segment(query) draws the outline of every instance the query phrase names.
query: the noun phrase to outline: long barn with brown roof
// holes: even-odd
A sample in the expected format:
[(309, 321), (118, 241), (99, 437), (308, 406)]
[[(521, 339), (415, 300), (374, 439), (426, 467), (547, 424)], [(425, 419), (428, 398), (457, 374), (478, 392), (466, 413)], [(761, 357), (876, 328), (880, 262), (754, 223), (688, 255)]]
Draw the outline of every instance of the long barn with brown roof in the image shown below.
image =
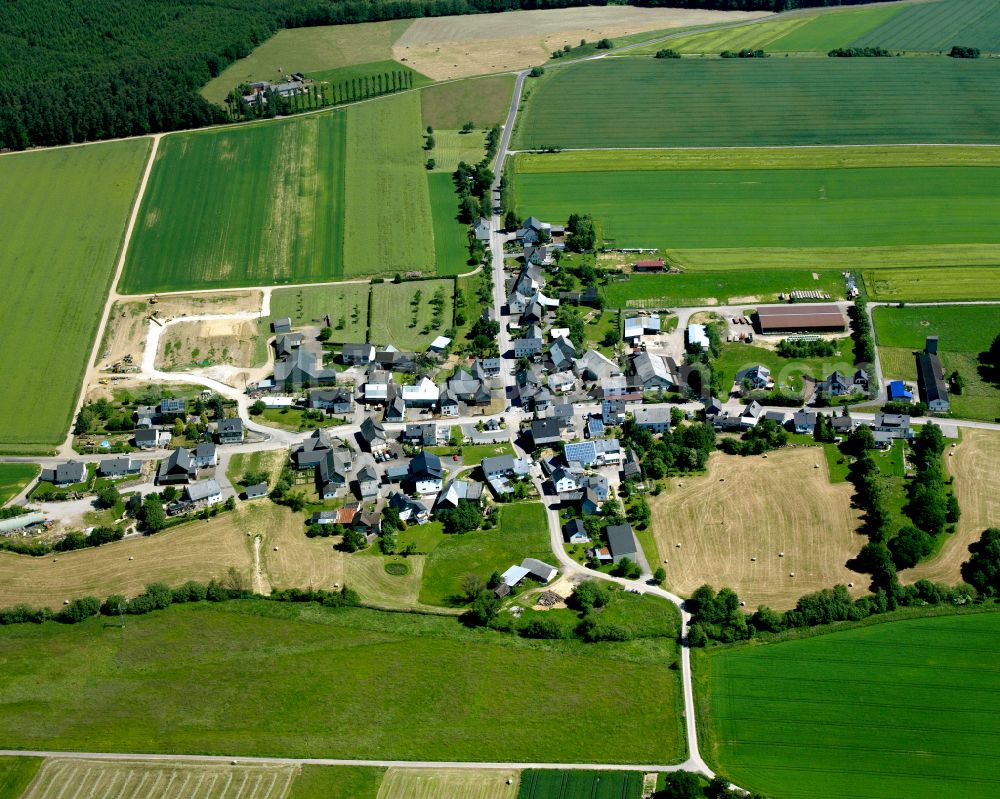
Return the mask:
[(846, 329), (847, 323), (844, 313), (837, 304), (788, 304), (786, 305), (761, 306), (756, 310), (759, 329), (762, 334), (777, 333), (814, 332), (825, 332), (842, 331)]

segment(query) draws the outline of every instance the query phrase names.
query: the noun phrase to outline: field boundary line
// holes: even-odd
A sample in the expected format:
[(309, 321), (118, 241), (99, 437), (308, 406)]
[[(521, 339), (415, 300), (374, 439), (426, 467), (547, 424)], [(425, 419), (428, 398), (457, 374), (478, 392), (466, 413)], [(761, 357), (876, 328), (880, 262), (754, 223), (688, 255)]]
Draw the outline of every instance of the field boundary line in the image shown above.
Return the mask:
[(616, 152), (625, 151), (648, 152), (674, 151), (757, 150), (843, 149), (902, 148), (1000, 148), (1000, 143), (970, 143), (952, 142), (948, 143), (895, 142), (878, 144), (868, 143), (846, 144), (800, 144), (754, 145), (698, 146), (630, 147), (595, 147), (577, 148), (561, 147), (557, 150), (535, 149), (508, 150), (509, 155), (526, 154), (556, 154), (564, 152)]

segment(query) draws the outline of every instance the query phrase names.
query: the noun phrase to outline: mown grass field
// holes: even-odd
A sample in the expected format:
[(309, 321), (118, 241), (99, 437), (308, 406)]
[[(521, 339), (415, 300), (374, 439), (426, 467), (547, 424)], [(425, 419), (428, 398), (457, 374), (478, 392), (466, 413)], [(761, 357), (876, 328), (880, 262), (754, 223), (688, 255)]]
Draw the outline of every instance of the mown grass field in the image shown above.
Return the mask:
[(436, 129), (458, 129), (469, 120), (479, 128), (487, 128), (506, 119), (514, 83), (514, 75), (497, 75), (460, 81), (454, 81), (425, 88), (420, 92), (422, 123), (424, 127), (431, 126)]
[(332, 112), (289, 120), (165, 137), (160, 146), (130, 248), (120, 290), (127, 292), (310, 282), (340, 278), (346, 274), (343, 261), (345, 201), (346, 112)]
[[(860, 144), (960, 142), (976, 143), (1000, 141), (1000, 96), (992, 89), (1000, 77), (1000, 63), (986, 59), (957, 63), (955, 59), (681, 59), (623, 58), (577, 64), (550, 72), (533, 85), (515, 136), (516, 149), (560, 146), (565, 148), (705, 146), (747, 146), (809, 144)], [(977, 114), (965, 115), (956, 110), (973, 105)]]
[(324, 316), (329, 315), (333, 332), (330, 341), (340, 342), (362, 342), (366, 340), (368, 324), (369, 284), (342, 283), (337, 285), (279, 289), (272, 292), (269, 320), (284, 317), (291, 317), (294, 326), (309, 325), (322, 327), (325, 323)]
[[(863, 279), (871, 299), (878, 301), (935, 301), (996, 299), (1000, 297), (1000, 254), (994, 246), (987, 245), (980, 248), (960, 248), (966, 251), (963, 255), (977, 255), (990, 265), (978, 267), (955, 267), (944, 270), (932, 270), (916, 268), (886, 269), (863, 272)], [(954, 260), (966, 263), (973, 259), (956, 254)]]
[[(709, 248), (817, 248), (984, 244), (1000, 243), (995, 219), (1000, 211), (1000, 167), (884, 167), (880, 168), (767, 169), (618, 171), (563, 173), (523, 173), (516, 176), (516, 201), (519, 214), (563, 221), (576, 210), (585, 209), (603, 224), (604, 237), (618, 247)], [(905, 265), (905, 260), (893, 260), (896, 266)], [(809, 266), (807, 256), (800, 266)]]
[(778, 294), (796, 290), (821, 290), (838, 297), (843, 291), (843, 278), (839, 273), (828, 270), (815, 272), (801, 269), (769, 269), (760, 267), (751, 269), (716, 271), (692, 271), (677, 275), (632, 274), (626, 281), (612, 281), (601, 289), (608, 308), (668, 308), (675, 305), (688, 306), (715, 304), (755, 303), (776, 300)]
[(924, 51), (947, 51), (954, 45), (977, 47), (986, 51), (1000, 51), (1000, 6), (993, 0), (944, 0), (944, 1), (909, 6), (880, 25), (859, 36), (852, 44), (860, 46), (880, 46), (892, 49)]
[(936, 306), (880, 307), (873, 310), (880, 355), (886, 376), (916, 380), (916, 368), (912, 353), (923, 349), (927, 335), (937, 335), (939, 339), (939, 353), (946, 376), (957, 370), (965, 382), (961, 394), (950, 393), (949, 397), (952, 415), (991, 422), (1000, 417), (1000, 386), (987, 380), (981, 369), (979, 354), (987, 350), (995, 336), (1000, 335), (1000, 305), (965, 305), (960, 306)]
[(3, 245), (0, 249), (0, 272), (4, 277), (6, 296), (0, 320), (0, 352), (4, 353), (5, 379), (0, 392), (0, 451), (46, 451), (65, 437), (114, 271), (124, 232), (151, 144), (150, 139), (138, 138), (124, 142), (6, 155), (0, 158), (0, 216), (4, 221)]
[(290, 765), (191, 763), (160, 763), (140, 760), (107, 762), (59, 757), (46, 759), (29, 790), (23, 794), (22, 799), (74, 799), (86, 796), (114, 796), (120, 799), (138, 799), (151, 796), (174, 799), (196, 796), (206, 799), (284, 799), (298, 772), (297, 767)]
[(806, 24), (807, 20), (800, 18), (784, 19), (779, 17), (772, 20), (724, 28), (717, 30), (699, 33), (695, 32), (660, 42), (653, 43), (628, 51), (628, 55), (653, 55), (656, 51), (667, 48), (683, 54), (708, 53), (717, 54), (726, 49), (759, 48), (766, 47), (773, 41), (787, 32)]
[(420, 601), (428, 605), (457, 606), (466, 604), (461, 585), (463, 575), (474, 573), (486, 581), (494, 571), (503, 572), (512, 565), (519, 565), (525, 557), (535, 557), (551, 564), (553, 558), (549, 544), (547, 523), (543, 506), (538, 503), (519, 503), (499, 507), (499, 525), (492, 529), (447, 536), (430, 553), (424, 566)]
[(427, 174), (433, 218), (434, 246), (437, 272), (442, 275), (455, 275), (470, 271), (475, 267), (468, 265), (469, 253), (468, 239), (469, 227), (458, 221), (458, 197), (451, 174), (444, 172)]
[(699, 654), (697, 668), (699, 681), (707, 693), (702, 696), (703, 753), (711, 765), (743, 788), (790, 799), (853, 797), (930, 799), (946, 795), (977, 799), (996, 796), (1000, 788), (996, 743), (1000, 678), (994, 656), (1000, 643), (1000, 614), (986, 613), (890, 622), (768, 645), (740, 647)]
[[(401, 350), (425, 351), (435, 338), (452, 326), (453, 316), (454, 281), (445, 279), (404, 282), (399, 284), (389, 283), (376, 284), (372, 286), (371, 324), (369, 339), (371, 343), (383, 345), (391, 344)], [(443, 291), (444, 303), (440, 325), (434, 325), (434, 309), (430, 302), (439, 291)]]
[(24, 790), (34, 777), (43, 762), (43, 758), (25, 757), (2, 757), (0, 761), (0, 799), (20, 799)]
[(0, 464), (0, 506), (2, 506), (19, 493), (39, 472), (39, 467), (33, 464), (11, 463), (13, 464)]
[(832, 49), (847, 46), (859, 37), (890, 20), (906, 8), (898, 4), (888, 4), (881, 6), (846, 10), (818, 15), (765, 45), (766, 50), (774, 53), (791, 52), (827, 52)]
[(600, 772), (527, 770), (522, 773), (518, 799), (638, 799), (642, 793), (643, 775), (637, 772)]
[[(0, 655), (5, 665), (0, 677), (0, 736), (8, 745), (32, 748), (192, 753), (440, 760), (475, 759), (610, 762), (674, 762), (682, 756), (679, 718), (672, 716), (679, 687), (675, 644), (663, 639), (632, 644), (589, 645), (576, 641), (531, 641), (506, 634), (468, 629), (451, 618), (249, 600), (215, 605), (203, 603), (128, 619), (125, 630), (96, 618), (72, 627), (51, 623), (0, 629)], [(518, 718), (517, 735), (493, 735), (500, 713)], [(577, 731), (573, 737), (551, 735), (551, 717)], [(610, 716), (629, 719), (614, 736), (605, 735)], [(550, 713), (533, 712), (543, 705)]]
[(518, 795), (519, 774), (517, 770), (427, 769), (414, 769), (392, 768), (386, 774), (378, 794), (378, 799), (471, 799), (515, 799)]
[(425, 156), (421, 131), (419, 94), (410, 92), (347, 109), (347, 139), (345, 175), (347, 216), (344, 225), (344, 263), (346, 276), (415, 270), (434, 271), (434, 248), (430, 201), (424, 166)]
[(334, 88), (337, 84), (346, 83), (356, 79), (362, 81), (366, 78), (370, 79), (377, 75), (383, 75), (400, 72), (412, 75), (413, 88), (433, 83), (431, 79), (405, 65), (391, 59), (387, 59), (307, 73), (307, 77), (315, 80), (329, 82)]

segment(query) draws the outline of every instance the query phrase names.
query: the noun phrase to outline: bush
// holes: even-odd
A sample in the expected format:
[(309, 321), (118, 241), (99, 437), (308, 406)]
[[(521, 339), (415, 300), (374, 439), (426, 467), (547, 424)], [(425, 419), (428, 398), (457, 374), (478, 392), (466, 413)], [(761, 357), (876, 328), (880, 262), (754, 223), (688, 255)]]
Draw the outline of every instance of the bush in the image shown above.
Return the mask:
[(522, 637), (537, 639), (558, 639), (566, 637), (565, 629), (557, 622), (553, 619), (543, 617), (530, 619), (519, 631)]
[(97, 615), (101, 609), (101, 603), (96, 597), (88, 596), (70, 601), (56, 616), (56, 620), (65, 623), (73, 624), (78, 623), (90, 617)]
[(595, 580), (587, 580), (580, 583), (574, 590), (567, 603), (572, 608), (583, 611), (588, 611), (608, 605), (611, 600), (611, 589), (606, 583)]
[(664, 49), (658, 50), (655, 54), (654, 58), (659, 59), (677, 59), (681, 58), (681, 55), (672, 49)]
[(958, 58), (975, 59), (980, 57), (980, 50), (977, 48), (956, 45), (952, 47), (948, 55), (954, 58)]
[(641, 570), (637, 563), (636, 563), (629, 558), (625, 557), (616, 565), (613, 571), (615, 575), (623, 577), (627, 579), (637, 579), (641, 574)]

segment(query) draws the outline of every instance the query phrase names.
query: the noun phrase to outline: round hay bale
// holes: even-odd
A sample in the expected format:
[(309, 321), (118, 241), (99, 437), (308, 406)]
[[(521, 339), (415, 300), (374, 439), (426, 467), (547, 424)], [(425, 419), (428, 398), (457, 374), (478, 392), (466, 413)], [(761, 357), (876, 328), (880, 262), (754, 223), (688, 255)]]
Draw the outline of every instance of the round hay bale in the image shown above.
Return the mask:
[(751, 562), (756, 562), (757, 558), (756, 557), (752, 557), (750, 558)]
[(794, 578), (795, 576), (795, 572), (790, 572), (789, 575), (790, 577)]
[(785, 553), (782, 551), (780, 552), (779, 553), (779, 557), (781, 557), (783, 558)]

